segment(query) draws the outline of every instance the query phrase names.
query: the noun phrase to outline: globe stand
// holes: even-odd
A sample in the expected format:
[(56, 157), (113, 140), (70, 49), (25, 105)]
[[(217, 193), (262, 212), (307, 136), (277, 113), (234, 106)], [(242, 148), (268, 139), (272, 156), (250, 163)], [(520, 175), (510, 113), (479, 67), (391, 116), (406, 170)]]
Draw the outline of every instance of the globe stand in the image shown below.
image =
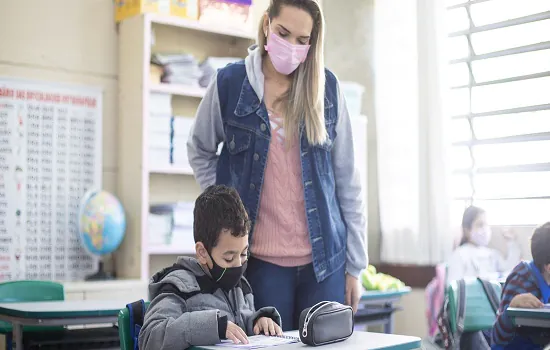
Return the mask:
[(85, 280), (88, 281), (96, 281), (113, 280), (114, 278), (113, 276), (104, 270), (104, 263), (103, 261), (99, 261), (99, 266), (98, 271), (94, 274), (86, 277)]

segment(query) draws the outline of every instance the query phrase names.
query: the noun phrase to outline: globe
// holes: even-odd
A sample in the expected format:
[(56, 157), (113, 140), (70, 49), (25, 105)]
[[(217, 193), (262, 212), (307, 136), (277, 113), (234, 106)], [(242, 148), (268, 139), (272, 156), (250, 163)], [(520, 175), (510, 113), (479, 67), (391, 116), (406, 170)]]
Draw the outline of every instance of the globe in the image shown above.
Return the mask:
[(79, 232), (81, 240), (83, 246), (90, 254), (102, 256), (113, 252), (119, 247), (124, 237), (126, 228), (126, 220), (124, 210), (121, 204), (117, 198), (108, 192), (100, 190), (92, 190), (87, 192), (81, 200), (79, 211)]

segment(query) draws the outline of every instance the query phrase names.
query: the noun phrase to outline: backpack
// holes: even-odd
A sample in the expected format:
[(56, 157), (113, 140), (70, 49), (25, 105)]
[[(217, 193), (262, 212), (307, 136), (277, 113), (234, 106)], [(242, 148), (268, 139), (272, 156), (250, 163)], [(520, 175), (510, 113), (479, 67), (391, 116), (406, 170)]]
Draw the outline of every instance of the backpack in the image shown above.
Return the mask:
[(144, 322), (144, 317), (146, 310), (146, 308), (144, 300), (140, 300), (126, 305), (127, 310), (128, 308), (129, 316), (130, 334), (134, 345), (133, 350), (139, 350), (139, 345), (138, 341), (139, 337), (139, 334)]
[(443, 305), (445, 295), (446, 275), (446, 264), (438, 264), (435, 269), (436, 275), (427, 286), (425, 292), (426, 303), (427, 307), (426, 312), (426, 316), (428, 324), (428, 335), (431, 339), (435, 337), (438, 329), (438, 323), (437, 321), (439, 313)]
[(469, 349), (490, 349), (490, 345), (486, 336), (481, 332), (492, 329), (496, 318), (500, 302), (499, 294), (500, 296), (501, 287), (498, 282), (490, 282), (480, 278), (470, 278), (451, 282), (447, 288), (443, 306), (438, 317), (438, 327), (441, 335), (442, 345), (446, 350)]

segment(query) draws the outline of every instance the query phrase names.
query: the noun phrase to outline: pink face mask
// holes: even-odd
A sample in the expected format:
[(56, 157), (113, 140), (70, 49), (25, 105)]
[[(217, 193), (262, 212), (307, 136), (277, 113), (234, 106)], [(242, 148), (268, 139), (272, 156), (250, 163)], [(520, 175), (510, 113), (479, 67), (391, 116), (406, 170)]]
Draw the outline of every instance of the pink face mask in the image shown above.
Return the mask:
[(265, 49), (269, 54), (272, 63), (275, 69), (280, 73), (284, 75), (288, 75), (295, 71), (301, 63), (306, 60), (310, 45), (294, 45), (288, 42), (274, 33), (272, 32), (267, 39), (267, 45), (265, 45)]
[(486, 245), (487, 247), (490, 242), (492, 233), (490, 228), (489, 227), (485, 227), (483, 228), (477, 229), (471, 233), (471, 239), (470, 237), (471, 242), (479, 246), (485, 247)]

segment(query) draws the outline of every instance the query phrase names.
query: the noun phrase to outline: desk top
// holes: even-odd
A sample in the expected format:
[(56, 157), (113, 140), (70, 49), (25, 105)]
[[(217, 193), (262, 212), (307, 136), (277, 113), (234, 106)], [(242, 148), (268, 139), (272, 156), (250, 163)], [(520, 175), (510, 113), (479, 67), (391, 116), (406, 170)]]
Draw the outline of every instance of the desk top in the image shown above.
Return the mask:
[(411, 291), (411, 287), (407, 287), (402, 289), (397, 290), (379, 291), (371, 290), (367, 291), (364, 291), (360, 299), (364, 301), (369, 300), (383, 299), (400, 297), (402, 296), (410, 293)]
[(540, 319), (550, 319), (550, 308), (532, 309), (515, 308), (509, 307), (507, 310), (507, 314), (513, 318), (519, 317), (523, 318)]
[(136, 280), (132, 280), (119, 279), (115, 280), (95, 281), (64, 282), (63, 284), (65, 293), (88, 292), (97, 292), (118, 291), (130, 289), (138, 289), (142, 288), (146, 290), (148, 285), (148, 281)]
[[(322, 346), (322, 350), (404, 350), (421, 349), (421, 339), (416, 337), (377, 333), (363, 332), (355, 331), (351, 337), (345, 341)], [(290, 344), (278, 346), (264, 349), (282, 350), (311, 349), (311, 347), (301, 343)], [(225, 349), (230, 350), (231, 348), (214, 347), (195, 347), (192, 349), (216, 350)], [(285, 332), (285, 334), (298, 337), (298, 331), (294, 331), (292, 332)]]
[(5, 303), (0, 303), (0, 315), (22, 318), (43, 319), (51, 318), (80, 317), (100, 317), (117, 316), (120, 310), (125, 308), (126, 303), (119, 301), (84, 300), (86, 301), (61, 301), (39, 302)]

